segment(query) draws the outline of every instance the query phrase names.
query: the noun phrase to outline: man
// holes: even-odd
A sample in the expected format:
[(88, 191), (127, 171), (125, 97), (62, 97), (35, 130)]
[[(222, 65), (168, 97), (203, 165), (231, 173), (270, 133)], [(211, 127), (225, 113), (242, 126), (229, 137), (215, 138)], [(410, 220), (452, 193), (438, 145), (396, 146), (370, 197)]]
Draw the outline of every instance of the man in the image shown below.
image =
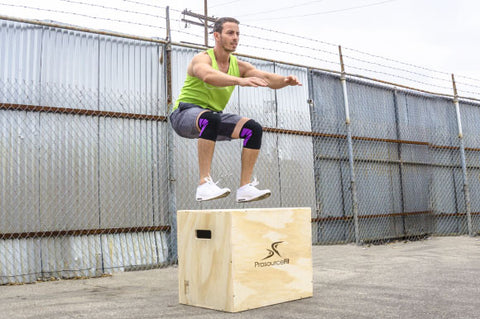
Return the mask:
[(217, 186), (209, 175), (216, 141), (236, 139), (240, 138), (244, 139), (241, 157), (241, 168), (240, 185), (236, 194), (236, 201), (240, 203), (264, 199), (271, 195), (270, 189), (260, 190), (256, 188), (258, 181), (251, 182), (254, 167), (260, 151), (262, 134), (262, 127), (254, 120), (234, 114), (222, 113), (236, 85), (252, 87), (268, 87), (274, 89), (279, 89), (289, 85), (293, 86), (302, 85), (295, 76), (282, 76), (258, 70), (249, 63), (238, 60), (232, 53), (236, 50), (239, 39), (239, 21), (233, 18), (220, 18), (215, 22), (213, 32), (215, 40), (215, 47), (204, 52), (198, 54), (193, 58), (188, 67), (186, 80), (170, 116), (172, 126), (176, 133), (183, 137), (190, 138), (198, 138), (198, 156), (200, 180), (196, 193), (196, 201), (205, 201), (224, 197), (230, 195), (230, 189)]

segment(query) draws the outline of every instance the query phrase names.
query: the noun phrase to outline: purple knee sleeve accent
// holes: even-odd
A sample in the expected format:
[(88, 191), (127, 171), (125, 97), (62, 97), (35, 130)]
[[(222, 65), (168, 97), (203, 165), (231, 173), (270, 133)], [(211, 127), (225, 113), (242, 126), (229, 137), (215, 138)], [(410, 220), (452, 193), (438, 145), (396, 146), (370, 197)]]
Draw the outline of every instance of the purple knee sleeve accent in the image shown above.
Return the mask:
[(199, 126), (201, 129), (200, 134), (199, 132), (199, 137), (203, 135), (202, 134), (204, 131), (208, 124), (208, 120), (206, 119), (201, 118), (200, 120), (199, 118)]
[(244, 138), (243, 146), (247, 146), (246, 145), (251, 137), (252, 135), (252, 130), (251, 130), (247, 128), (243, 128), (240, 135), (241, 138)]

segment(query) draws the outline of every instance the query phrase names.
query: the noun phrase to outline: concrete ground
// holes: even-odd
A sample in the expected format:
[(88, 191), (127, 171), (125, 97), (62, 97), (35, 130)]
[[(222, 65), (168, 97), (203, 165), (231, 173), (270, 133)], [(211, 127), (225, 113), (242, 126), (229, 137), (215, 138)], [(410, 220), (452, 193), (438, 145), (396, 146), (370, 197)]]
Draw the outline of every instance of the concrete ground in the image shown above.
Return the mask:
[(41, 319), (50, 318), (113, 318), (117, 319), (130, 318), (311, 318), (480, 318), (480, 237), (435, 237), (415, 242), (398, 242), (375, 246), (338, 245), (313, 247), (314, 283), (314, 297), (233, 314), (178, 304), (177, 279), (177, 269), (173, 267), (146, 271), (117, 273), (110, 277), (81, 280), (67, 280), (15, 286), (0, 286), (0, 319), (29, 318)]

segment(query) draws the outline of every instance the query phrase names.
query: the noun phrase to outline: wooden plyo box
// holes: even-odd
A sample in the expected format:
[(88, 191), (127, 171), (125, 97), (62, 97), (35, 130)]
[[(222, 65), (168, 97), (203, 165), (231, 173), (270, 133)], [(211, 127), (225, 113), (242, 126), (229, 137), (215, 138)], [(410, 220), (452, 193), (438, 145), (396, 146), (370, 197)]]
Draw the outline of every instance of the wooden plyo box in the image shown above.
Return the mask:
[(260, 208), (258, 209), (212, 210), (185, 210), (177, 212), (178, 238), (178, 255), (179, 303), (230, 312), (236, 312), (313, 296), (311, 245), (311, 208)]

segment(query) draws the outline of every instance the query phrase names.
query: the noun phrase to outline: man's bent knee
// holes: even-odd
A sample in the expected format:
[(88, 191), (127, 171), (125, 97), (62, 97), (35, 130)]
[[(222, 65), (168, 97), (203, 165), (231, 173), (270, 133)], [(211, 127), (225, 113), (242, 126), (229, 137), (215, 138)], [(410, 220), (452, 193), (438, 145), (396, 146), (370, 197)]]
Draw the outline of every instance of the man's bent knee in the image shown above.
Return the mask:
[(240, 131), (240, 138), (244, 139), (243, 145), (245, 148), (256, 149), (260, 149), (261, 145), (263, 129), (262, 131), (262, 125), (251, 119), (245, 123)]
[(218, 133), (217, 134), (219, 124), (221, 120), (219, 115), (212, 112), (208, 111), (203, 113), (199, 117), (198, 122), (199, 130), (200, 128), (199, 138), (205, 139), (213, 141), (216, 141)]

